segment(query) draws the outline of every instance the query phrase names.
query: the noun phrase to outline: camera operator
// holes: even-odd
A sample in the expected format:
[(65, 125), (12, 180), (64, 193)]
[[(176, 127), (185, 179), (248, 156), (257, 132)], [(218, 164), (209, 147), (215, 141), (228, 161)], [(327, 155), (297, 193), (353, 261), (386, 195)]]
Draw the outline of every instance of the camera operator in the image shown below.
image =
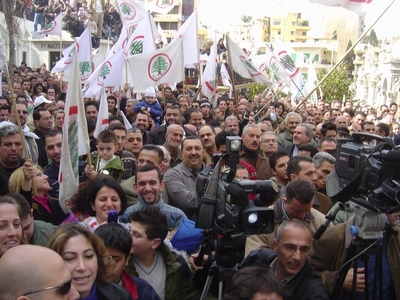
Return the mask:
[[(347, 222), (328, 228), (321, 238), (314, 243), (314, 251), (311, 257), (311, 263), (322, 278), (323, 285), (330, 295), (333, 291), (337, 273), (345, 262), (347, 250), (353, 237), (349, 232), (349, 227), (354, 223), (354, 217), (351, 217)], [(397, 226), (399, 222), (399, 211), (386, 213), (387, 221), (382, 241), (382, 272), (381, 276), (383, 281), (383, 299), (400, 299), (400, 241), (399, 230)], [(343, 286), (343, 295), (341, 299), (351, 299), (351, 290), (356, 289), (357, 293), (357, 299), (365, 299), (365, 269), (362, 262), (358, 266), (354, 266), (348, 270)], [(368, 263), (368, 285), (369, 289), (367, 292), (372, 300), (375, 274), (376, 256), (369, 256)], [(353, 275), (355, 267), (357, 268), (356, 286), (353, 286)]]
[(245, 255), (248, 255), (251, 251), (263, 248), (268, 248), (273, 249), (273, 243), (278, 227), (284, 220), (293, 219), (298, 219), (303, 221), (311, 230), (316, 231), (325, 220), (325, 216), (313, 208), (315, 192), (314, 186), (309, 180), (297, 179), (292, 181), (287, 185), (285, 194), (273, 205), (274, 215), (274, 232), (269, 234), (253, 235), (247, 237), (246, 242)]
[(308, 260), (308, 258), (312, 251), (312, 234), (308, 226), (301, 221), (296, 219), (286, 220), (278, 227), (275, 239), (273, 241), (273, 250), (265, 248), (253, 251), (246, 257), (240, 266), (240, 268), (252, 266), (259, 266), (264, 268), (268, 268), (276, 275), (277, 279), (284, 283), (292, 295), (292, 300), (313, 299), (329, 299), (327, 294), (322, 285), (321, 279), (315, 272)]

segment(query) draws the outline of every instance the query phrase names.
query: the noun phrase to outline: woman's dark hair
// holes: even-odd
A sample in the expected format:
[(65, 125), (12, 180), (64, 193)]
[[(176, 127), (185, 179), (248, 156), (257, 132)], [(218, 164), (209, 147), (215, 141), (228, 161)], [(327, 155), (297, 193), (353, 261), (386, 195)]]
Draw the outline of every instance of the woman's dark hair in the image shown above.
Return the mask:
[(95, 212), (92, 208), (91, 204), (94, 204), (97, 194), (101, 188), (106, 187), (110, 188), (116, 191), (121, 201), (121, 210), (119, 214), (123, 214), (127, 207), (127, 199), (125, 194), (122, 188), (116, 180), (109, 176), (101, 176), (88, 183), (87, 187), (75, 194), (71, 200), (73, 209), (72, 208), (73, 212), (87, 213), (91, 216), (95, 216)]

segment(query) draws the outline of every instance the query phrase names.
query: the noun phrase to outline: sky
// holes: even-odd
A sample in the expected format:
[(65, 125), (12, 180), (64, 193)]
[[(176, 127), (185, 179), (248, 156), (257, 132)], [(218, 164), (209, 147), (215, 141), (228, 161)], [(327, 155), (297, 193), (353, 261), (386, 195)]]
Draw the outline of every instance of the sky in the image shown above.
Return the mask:
[[(205, 25), (215, 28), (222, 33), (229, 32), (230, 24), (237, 23), (241, 23), (241, 15), (251, 15), (253, 18), (265, 16), (276, 16), (283, 15), (289, 11), (302, 13), (302, 18), (310, 20), (310, 27), (317, 26), (321, 21), (322, 5), (316, 4), (312, 4), (307, 0), (200, 0), (201, 9), (200, 18), (200, 22)], [(373, 0), (371, 4), (365, 5), (369, 7), (365, 18), (367, 27), (374, 22), (382, 11), (393, 1), (395, 1), (389, 10), (378, 22), (374, 27), (374, 29), (380, 39), (386, 36), (400, 36), (400, 27), (392, 24), (398, 24), (398, 13), (400, 10), (400, 0)], [(285, 3), (283, 5), (278, 3)]]

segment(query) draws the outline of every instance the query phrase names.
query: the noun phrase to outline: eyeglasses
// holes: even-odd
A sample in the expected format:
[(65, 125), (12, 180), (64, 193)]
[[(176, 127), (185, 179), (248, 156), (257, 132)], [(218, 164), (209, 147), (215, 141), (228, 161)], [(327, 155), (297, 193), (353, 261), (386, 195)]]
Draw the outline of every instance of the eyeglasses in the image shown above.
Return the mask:
[(298, 250), (300, 251), (301, 255), (308, 255), (310, 254), (312, 250), (311, 247), (307, 246), (296, 247), (298, 246), (291, 244), (283, 244), (279, 242), (281, 241), (276, 241), (276, 243), (282, 247), (287, 254), (292, 255)]
[(67, 295), (69, 292), (71, 287), (72, 281), (73, 280), (69, 280), (69, 281), (60, 285), (52, 287), (48, 287), (30, 292), (24, 294), (21, 296), (27, 296), (36, 293), (40, 292), (54, 289), (58, 289), (58, 293), (61, 295)]

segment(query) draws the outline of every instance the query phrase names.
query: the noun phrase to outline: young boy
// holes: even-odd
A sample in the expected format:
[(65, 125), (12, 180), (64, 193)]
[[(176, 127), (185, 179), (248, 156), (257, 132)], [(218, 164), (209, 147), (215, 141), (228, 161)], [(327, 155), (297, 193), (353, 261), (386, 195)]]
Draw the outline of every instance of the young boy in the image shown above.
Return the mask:
[(92, 159), (92, 167), (86, 166), (84, 171), (87, 177), (94, 179), (98, 173), (100, 173), (111, 176), (120, 183), (122, 177), (124, 173), (124, 169), (123, 164), (119, 157), (114, 154), (118, 141), (117, 137), (113, 131), (109, 130), (104, 130), (98, 135), (97, 140), (97, 149), (98, 153), (97, 156)]
[(192, 274), (185, 260), (179, 255), (169, 249), (163, 242), (167, 235), (168, 231), (168, 222), (164, 213), (157, 207), (153, 206), (149, 206), (133, 212), (130, 218), (131, 222), (130, 229), (131, 235), (133, 240), (131, 252), (132, 256), (126, 269), (128, 273), (138, 276), (151, 284), (161, 299), (172, 300), (178, 299), (182, 300), (189, 299), (194, 299), (194, 287), (192, 281)]
[(113, 283), (122, 285), (130, 294), (134, 300), (140, 299), (159, 300), (159, 297), (151, 285), (144, 280), (130, 275), (123, 269), (128, 263), (129, 260), (132, 242), (132, 238), (129, 234), (126, 229), (119, 224), (115, 223), (109, 223), (98, 227), (94, 232), (103, 240), (108, 252), (115, 264), (114, 269), (109, 280)]
[(156, 94), (154, 88), (150, 86), (146, 89), (145, 94), (144, 100), (141, 100), (138, 104), (134, 106), (134, 112), (137, 113), (140, 111), (144, 111), (149, 113), (154, 121), (155, 127), (159, 127), (159, 119), (158, 119), (161, 115), (163, 111), (160, 105), (156, 100)]

